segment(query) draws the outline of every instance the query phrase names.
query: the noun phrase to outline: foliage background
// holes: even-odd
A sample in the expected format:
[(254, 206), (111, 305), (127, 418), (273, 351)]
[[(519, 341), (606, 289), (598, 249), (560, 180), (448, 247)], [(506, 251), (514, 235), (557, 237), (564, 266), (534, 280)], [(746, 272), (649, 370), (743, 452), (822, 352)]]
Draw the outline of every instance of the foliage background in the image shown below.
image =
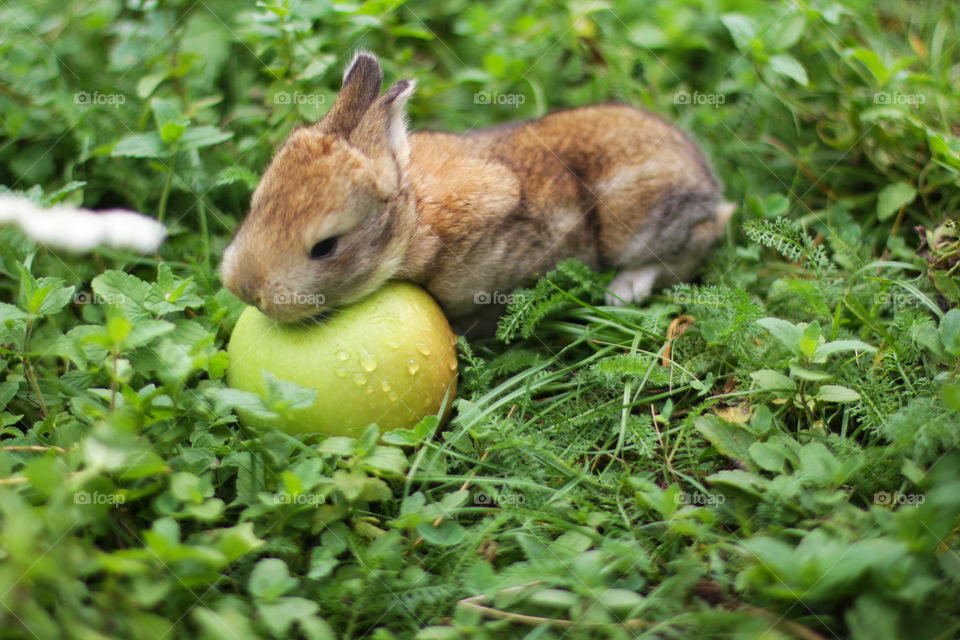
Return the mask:
[[(87, 257), (44, 250), (7, 227), (0, 236), (0, 636), (21, 638), (180, 637), (539, 637), (948, 638), (960, 629), (957, 550), (960, 315), (956, 282), (958, 178), (958, 14), (953, 3), (710, 0), (409, 2), (45, 1), (0, 4), (0, 183), (39, 202), (134, 208), (165, 220), (172, 236), (156, 256), (104, 250)], [(420, 83), (410, 109), (413, 128), (465, 130), (593, 102), (625, 101), (667, 116), (701, 140), (739, 211), (727, 237), (704, 269), (703, 285), (676, 287), (637, 309), (597, 308), (607, 277), (565, 263), (514, 303), (495, 341), (463, 343), (457, 418), (441, 430), (431, 419), (378, 443), (375, 429), (357, 441), (243, 429), (231, 414), (236, 404), (260, 402), (224, 392), (225, 343), (240, 308), (216, 280), (216, 262), (273, 151), (295, 125), (320, 117), (336, 94), (343, 65), (357, 46), (379, 53), (388, 81), (413, 76)], [(299, 396), (280, 384), (260, 412), (281, 412)], [(484, 593), (494, 612), (456, 605)], [(534, 627), (520, 613), (562, 622)]]

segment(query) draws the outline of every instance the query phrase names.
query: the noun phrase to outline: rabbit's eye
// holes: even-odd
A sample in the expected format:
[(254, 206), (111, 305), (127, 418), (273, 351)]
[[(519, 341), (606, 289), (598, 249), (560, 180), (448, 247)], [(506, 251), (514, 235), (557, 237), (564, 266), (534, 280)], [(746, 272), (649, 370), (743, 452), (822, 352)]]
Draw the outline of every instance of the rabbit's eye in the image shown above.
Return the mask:
[(310, 252), (310, 258), (318, 260), (327, 258), (333, 255), (337, 247), (337, 237), (335, 236), (318, 242), (313, 246)]

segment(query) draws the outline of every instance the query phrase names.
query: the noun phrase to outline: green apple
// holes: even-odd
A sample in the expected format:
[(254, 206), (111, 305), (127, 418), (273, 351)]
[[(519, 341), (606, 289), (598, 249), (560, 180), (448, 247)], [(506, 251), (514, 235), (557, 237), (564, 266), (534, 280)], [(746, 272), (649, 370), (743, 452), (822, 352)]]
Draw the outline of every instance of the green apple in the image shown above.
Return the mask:
[[(312, 407), (292, 409), (278, 426), (289, 433), (318, 432), (334, 435), (356, 436), (372, 422), (384, 430), (413, 426), (425, 416), (438, 413), (445, 403), (448, 411), (456, 388), (457, 369), (456, 338), (442, 310), (424, 289), (406, 282), (392, 282), (360, 301), (337, 311), (328, 319), (306, 324), (280, 324), (254, 307), (247, 307), (238, 320), (228, 345), (230, 361), (226, 379), (229, 387), (264, 395), (266, 387), (264, 372), (318, 392)], [(238, 415), (244, 424), (262, 426), (265, 422), (241, 410)]]

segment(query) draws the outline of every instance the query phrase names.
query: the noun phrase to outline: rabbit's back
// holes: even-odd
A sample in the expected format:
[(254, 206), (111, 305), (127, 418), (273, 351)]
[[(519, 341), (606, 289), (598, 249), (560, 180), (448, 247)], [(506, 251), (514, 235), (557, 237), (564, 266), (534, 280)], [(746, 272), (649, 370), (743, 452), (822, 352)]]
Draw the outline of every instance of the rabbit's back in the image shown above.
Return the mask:
[(423, 282), (454, 316), (472, 311), (476, 291), (508, 291), (572, 256), (595, 268), (621, 268), (681, 258), (696, 225), (715, 219), (720, 190), (707, 162), (694, 143), (675, 127), (644, 111), (625, 106), (599, 105), (554, 113), (541, 119), (459, 135), (429, 132), (411, 134), (408, 176), (418, 201), (419, 233), (408, 254), (408, 269), (400, 274)]

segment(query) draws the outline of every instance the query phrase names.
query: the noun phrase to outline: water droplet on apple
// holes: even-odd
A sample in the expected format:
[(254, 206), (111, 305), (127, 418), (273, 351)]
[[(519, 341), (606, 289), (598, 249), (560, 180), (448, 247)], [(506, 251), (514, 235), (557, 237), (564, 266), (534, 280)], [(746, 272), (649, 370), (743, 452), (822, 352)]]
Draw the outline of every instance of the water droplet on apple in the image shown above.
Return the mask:
[(399, 344), (392, 340), (384, 340), (385, 344), (389, 347), (393, 349), (399, 349)]
[(358, 372), (353, 374), (353, 380), (357, 385), (361, 386), (366, 384), (366, 376), (362, 373)]
[(398, 400), (398, 396), (395, 392), (391, 391), (390, 393), (389, 391), (388, 397), (391, 402), (395, 402)]
[(456, 358), (450, 358), (448, 361), (448, 368), (452, 371), (456, 371), (458, 364), (458, 362)]
[(384, 392), (388, 392), (391, 391), (391, 387), (389, 383), (385, 380), (381, 382), (381, 387)]
[(338, 368), (334, 371), (338, 377), (345, 378), (347, 374), (346, 370), (342, 368)]
[(349, 352), (342, 349), (337, 351), (335, 355), (337, 359), (343, 362), (349, 360), (350, 356)]
[(370, 354), (363, 354), (360, 358), (360, 362), (364, 369), (368, 372), (373, 372), (377, 367), (377, 362), (374, 356)]
[(373, 394), (374, 392), (374, 391), (373, 387), (368, 385), (366, 388), (366, 393), (369, 394)]
[(415, 375), (420, 368), (420, 364), (414, 359), (409, 359), (408, 369), (411, 375)]
[(428, 346), (422, 342), (418, 342), (414, 344), (418, 351), (425, 356), (429, 356), (431, 352)]

